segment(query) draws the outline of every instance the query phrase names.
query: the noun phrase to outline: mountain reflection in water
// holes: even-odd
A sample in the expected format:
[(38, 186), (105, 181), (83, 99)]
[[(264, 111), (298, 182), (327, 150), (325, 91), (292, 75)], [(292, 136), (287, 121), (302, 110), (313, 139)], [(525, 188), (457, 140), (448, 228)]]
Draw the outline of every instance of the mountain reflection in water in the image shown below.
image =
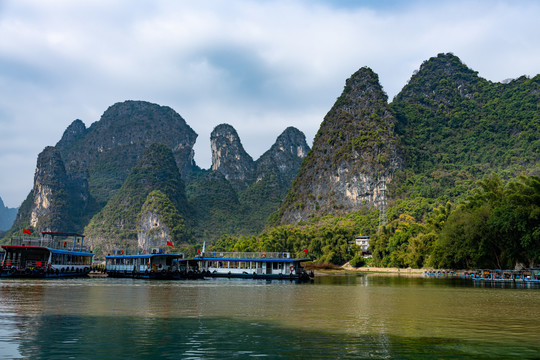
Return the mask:
[(411, 358), (499, 358), (504, 357), (535, 358), (540, 350), (538, 342), (540, 303), (540, 289), (501, 289), (475, 288), (459, 281), (432, 279), (352, 275), (318, 277), (314, 284), (244, 280), (166, 281), (162, 282), (124, 279), (6, 280), (0, 281), (0, 357), (5, 358), (32, 358), (51, 359), (74, 358), (130, 358), (201, 359), (265, 357), (270, 358)]

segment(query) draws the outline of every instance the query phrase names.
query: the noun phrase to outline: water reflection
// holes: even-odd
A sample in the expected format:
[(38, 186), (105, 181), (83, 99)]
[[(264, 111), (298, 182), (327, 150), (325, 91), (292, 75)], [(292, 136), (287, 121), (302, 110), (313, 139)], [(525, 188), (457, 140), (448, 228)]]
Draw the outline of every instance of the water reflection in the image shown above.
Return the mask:
[(387, 277), (371, 275), (356, 276), (321, 276), (312, 284), (302, 284), (234, 279), (158, 282), (124, 279), (9, 280), (0, 282), (0, 354), (12, 358), (146, 358), (153, 356), (164, 358), (282, 357), (339, 358), (453, 358), (464, 356), (493, 358), (514, 356), (534, 358), (540, 349), (538, 344), (540, 291), (520, 289), (487, 289), (461, 285), (457, 282), (435, 279)]

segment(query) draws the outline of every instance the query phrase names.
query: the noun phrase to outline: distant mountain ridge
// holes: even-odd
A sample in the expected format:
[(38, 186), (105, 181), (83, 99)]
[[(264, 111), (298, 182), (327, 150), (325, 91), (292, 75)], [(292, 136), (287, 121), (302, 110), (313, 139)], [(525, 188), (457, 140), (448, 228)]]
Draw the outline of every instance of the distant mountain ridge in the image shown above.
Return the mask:
[(265, 227), (269, 218), (279, 207), (309, 150), (304, 134), (295, 128), (290, 127), (280, 134), (271, 148), (255, 161), (245, 151), (238, 135), (232, 126), (222, 123), (213, 130), (211, 137), (212, 161), (211, 171), (202, 171), (196, 181), (188, 181), (187, 193), (190, 203), (195, 211), (198, 233), (197, 237), (214, 240), (225, 234), (234, 234), (255, 235)]
[[(212, 166), (209, 170), (199, 169), (193, 160), (193, 148), (197, 135), (175, 111), (167, 107), (140, 101), (128, 101), (112, 105), (99, 120), (88, 128), (79, 120), (75, 120), (66, 130), (56, 146), (47, 148), (39, 155), (33, 189), (20, 207), (14, 224), (9, 233), (15, 233), (22, 228), (87, 231), (95, 246), (103, 246), (105, 237), (109, 248), (124, 241), (134, 244), (156, 244), (168, 237), (180, 242), (213, 241), (226, 234), (255, 235), (271, 224), (300, 224), (313, 218), (345, 215), (362, 209), (366, 214), (381, 206), (383, 190), (390, 203), (410, 198), (421, 198), (433, 203), (443, 203), (464, 196), (476, 181), (495, 171), (504, 177), (540, 173), (540, 74), (532, 78), (522, 77), (504, 84), (488, 82), (451, 54), (440, 54), (424, 62), (390, 104), (375, 72), (364, 66), (347, 79), (343, 91), (324, 119), (310, 149), (303, 133), (294, 128), (286, 128), (268, 151), (255, 161), (244, 149), (238, 134), (229, 124), (218, 124), (211, 135)], [(179, 184), (173, 192), (166, 190), (171, 183)]]
[(493, 172), (500, 172), (514, 177), (521, 173), (538, 174), (540, 170), (540, 74), (530, 79), (524, 76), (506, 83), (494, 83), (479, 77), (477, 72), (470, 69), (454, 54), (440, 54), (423, 63), (407, 84), (390, 105), (397, 118), (396, 131), (403, 149), (407, 164), (406, 170), (398, 175), (398, 181), (394, 182), (392, 190), (395, 196), (409, 196), (414, 193), (430, 198), (459, 196), (474, 181)]
[(364, 205), (379, 206), (381, 180), (389, 186), (386, 192), (389, 200), (419, 196), (444, 202), (466, 194), (475, 181), (494, 172), (505, 173), (509, 176), (516, 176), (521, 173), (540, 174), (540, 74), (531, 79), (524, 77), (503, 84), (490, 82), (481, 78), (452, 54), (440, 54), (424, 62), (392, 103), (388, 104), (377, 77), (369, 68), (362, 68), (348, 79), (343, 92), (325, 118), (315, 138), (312, 150), (308, 155), (278, 215), (279, 222), (287, 224), (327, 215), (341, 215), (358, 210)]
[[(38, 157), (33, 189), (23, 203), (10, 234), (17, 233), (24, 227), (40, 231), (85, 231), (90, 243), (105, 252), (123, 242), (131, 246), (154, 244), (169, 236), (177, 243), (192, 242), (207, 236), (214, 240), (228, 231), (255, 234), (263, 228), (272, 212), (276, 211), (309, 149), (302, 133), (293, 128), (286, 129), (271, 149), (256, 162), (246, 153), (234, 128), (226, 124), (218, 125), (212, 134), (213, 170), (203, 170), (197, 167), (193, 159), (193, 148), (197, 135), (178, 114), (168, 107), (141, 101), (127, 101), (109, 106), (99, 121), (87, 128), (81, 120), (72, 121), (56, 145), (46, 147)], [(238, 155), (245, 159), (243, 169)], [(169, 191), (171, 184), (177, 184), (174, 191)], [(153, 236), (159, 232), (163, 235)]]
[(0, 231), (4, 231), (9, 229), (12, 225), (16, 217), (18, 209), (16, 208), (8, 208), (4, 203), (1, 197), (0, 198)]

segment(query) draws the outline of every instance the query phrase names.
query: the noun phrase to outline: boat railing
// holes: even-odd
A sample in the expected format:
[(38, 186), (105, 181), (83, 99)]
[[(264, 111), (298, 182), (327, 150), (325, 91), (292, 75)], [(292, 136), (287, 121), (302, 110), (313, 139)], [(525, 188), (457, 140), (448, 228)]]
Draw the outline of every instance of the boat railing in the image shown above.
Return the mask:
[(27, 260), (25, 264), (25, 268), (43, 268), (47, 267), (47, 261), (43, 261)]
[(291, 254), (287, 252), (205, 252), (202, 257), (221, 258), (248, 259), (258, 259), (262, 258), (277, 259), (291, 259)]
[(42, 237), (37, 238), (23, 237), (11, 237), (11, 246), (27, 246), (46, 247), (54, 249), (61, 250), (87, 252), (91, 251), (89, 246), (82, 245), (79, 243), (74, 243), (73, 239), (67, 239), (63, 240), (46, 238)]
[(20, 268), (21, 262), (20, 260), (5, 260), (2, 262), (2, 266), (6, 268), (12, 268), (10, 267)]

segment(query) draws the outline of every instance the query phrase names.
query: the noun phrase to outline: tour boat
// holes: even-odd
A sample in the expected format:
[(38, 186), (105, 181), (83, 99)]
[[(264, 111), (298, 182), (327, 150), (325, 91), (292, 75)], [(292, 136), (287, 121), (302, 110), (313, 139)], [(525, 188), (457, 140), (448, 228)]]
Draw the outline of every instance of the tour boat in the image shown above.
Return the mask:
[(308, 258), (293, 258), (290, 253), (280, 252), (211, 252), (207, 254), (203, 251), (201, 255), (196, 258), (199, 263), (199, 267), (207, 276), (214, 277), (239, 278), (266, 279), (273, 279), (303, 281), (307, 281), (313, 277), (313, 272), (308, 274), (301, 265), (302, 262), (313, 261)]
[(197, 262), (192, 259), (185, 259), (183, 253), (175, 254), (163, 253), (161, 249), (152, 249), (151, 253), (146, 254), (129, 254), (123, 250), (116, 251), (116, 254), (106, 256), (106, 271), (109, 277), (122, 277), (152, 279), (167, 279), (171, 280), (186, 279), (192, 279), (203, 278), (202, 274), (199, 270)]
[(34, 278), (55, 277), (62, 277), (85, 276), (90, 272), (94, 253), (90, 252), (84, 244), (84, 235), (75, 233), (53, 232), (41, 232), (40, 237), (12, 237), (10, 245), (2, 245), (4, 252), (2, 259), (0, 276), (5, 277), (30, 277)]

